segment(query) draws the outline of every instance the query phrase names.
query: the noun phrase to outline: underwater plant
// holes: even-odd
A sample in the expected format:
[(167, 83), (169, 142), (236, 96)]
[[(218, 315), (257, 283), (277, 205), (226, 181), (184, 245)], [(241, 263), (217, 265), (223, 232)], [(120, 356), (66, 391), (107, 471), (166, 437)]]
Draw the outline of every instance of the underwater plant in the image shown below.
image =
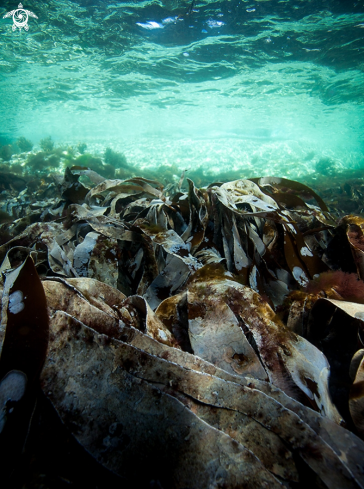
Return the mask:
[[(362, 409), (364, 396), (359, 396), (364, 364), (349, 364), (354, 354), (360, 355), (364, 306), (350, 301), (364, 297), (362, 280), (341, 270), (332, 272), (325, 253), (338, 227), (348, 247), (339, 250), (353, 261), (351, 247), (359, 248), (363, 221), (350, 215), (339, 224), (332, 219), (322, 198), (305, 185), (282, 178), (267, 177), (213, 184), (200, 190), (187, 175), (185, 191), (176, 180), (176, 170), (170, 166), (172, 189), (169, 194), (162, 182), (141, 177), (116, 180), (104, 179), (88, 168), (95, 160), (103, 172), (113, 165), (84, 154), (64, 175), (40, 176), (27, 181), (21, 201), (12, 176), (0, 196), (6, 214), (0, 215), (0, 264), (5, 274), (2, 326), (6, 328), (0, 361), (0, 394), (15, 391), (12, 381), (32, 376), (28, 399), (47, 400), (41, 408), (59, 414), (65, 434), (64, 452), (72, 453), (75, 442), (87, 452), (90, 471), (99, 464), (118, 478), (116, 486), (103, 483), (96, 487), (122, 487), (121, 480), (138, 480), (129, 487), (149, 487), (154, 473), (154, 455), (168, 462), (167, 472), (162, 466), (164, 487), (216, 487), (214, 476), (218, 470), (225, 487), (278, 488), (311, 487), (302, 466), (308, 465), (316, 482), (312, 487), (343, 488), (364, 486), (362, 463), (364, 456)], [(29, 403), (28, 418), (23, 415), (24, 433), (44, 431), (43, 418), (31, 417), (32, 407)], [(349, 367), (356, 378), (349, 398), (350, 385), (339, 392), (341, 379), (348, 377)], [(153, 461), (145, 470), (147, 485), (139, 484), (140, 459)], [(33, 160), (45, 170), (52, 156), (40, 151)], [(52, 417), (47, 425), (55, 444), (63, 443)], [(13, 359), (23, 359), (23, 351), (30, 352), (14, 375)], [(15, 425), (9, 416), (3, 421), (10, 436)], [(58, 477), (58, 468), (46, 467), (44, 472)], [(39, 349), (38, 332), (49, 342)], [(47, 442), (40, 446), (41, 459), (48, 450)], [(284, 315), (276, 314), (286, 296)], [(342, 355), (336, 355), (336, 333)], [(79, 181), (86, 175), (92, 187)], [(37, 450), (29, 441), (30, 455)], [(25, 323), (27, 336), (20, 334)], [(332, 385), (340, 395), (333, 396)], [(75, 477), (83, 471), (77, 466)]]
[[(92, 165), (96, 167), (102, 167), (102, 161), (101, 159), (96, 157), (89, 153), (87, 153), (80, 156), (78, 156), (74, 161), (75, 165), (91, 167), (89, 166)], [(94, 169), (96, 172), (96, 168), (91, 168)]]
[(55, 154), (48, 156), (46, 152), (40, 151), (34, 155), (32, 154), (28, 156), (27, 161), (27, 168), (33, 171), (43, 171), (50, 168), (55, 168), (59, 165), (60, 161), (60, 157)]
[(51, 153), (54, 148), (54, 143), (51, 137), (51, 135), (40, 140), (40, 146), (46, 154), (47, 153)]
[(29, 140), (22, 136), (21, 138), (20, 136), (16, 142), (17, 145), (22, 152), (27, 152), (31, 151), (33, 147), (33, 143)]
[(47, 165), (47, 163), (45, 157), (46, 156), (45, 152), (39, 152), (34, 155), (29, 155), (29, 156), (27, 160), (27, 164), (31, 169), (36, 171), (43, 170)]
[(364, 236), (361, 229), (360, 230), (359, 226), (351, 225), (347, 233), (348, 238), (349, 238), (352, 245), (361, 250), (364, 251)]
[[(305, 289), (309, 293), (314, 294), (318, 294), (323, 291), (328, 296), (332, 295), (332, 289), (344, 299), (348, 301), (364, 304), (364, 282), (358, 278), (357, 273), (347, 273), (340, 270), (334, 271), (322, 272), (318, 277), (309, 282)], [(337, 298), (336, 294), (333, 298)]]
[(73, 165), (87, 167), (92, 170), (100, 174), (106, 178), (113, 178), (115, 175), (115, 169), (112, 165), (108, 164), (104, 164), (100, 158), (96, 157), (92, 154), (86, 153), (76, 158), (72, 163)]
[(14, 152), (13, 148), (11, 144), (7, 144), (9, 145), (5, 145), (0, 148), (0, 158), (1, 158), (5, 161), (10, 161), (11, 158), (14, 153)]
[(77, 148), (79, 152), (79, 153), (84, 154), (84, 153), (87, 148), (87, 144), (85, 143), (79, 143), (77, 146)]
[(70, 159), (74, 158), (74, 157), (76, 153), (76, 149), (72, 146), (67, 146), (66, 151), (65, 159)]
[(329, 176), (335, 174), (336, 171), (334, 161), (329, 158), (322, 158), (316, 163), (315, 167), (316, 171), (317, 172), (323, 175)]
[(127, 167), (128, 167), (127, 161), (125, 155), (121, 153), (115, 151), (110, 148), (106, 148), (104, 155), (104, 158), (106, 163), (111, 165), (116, 168)]

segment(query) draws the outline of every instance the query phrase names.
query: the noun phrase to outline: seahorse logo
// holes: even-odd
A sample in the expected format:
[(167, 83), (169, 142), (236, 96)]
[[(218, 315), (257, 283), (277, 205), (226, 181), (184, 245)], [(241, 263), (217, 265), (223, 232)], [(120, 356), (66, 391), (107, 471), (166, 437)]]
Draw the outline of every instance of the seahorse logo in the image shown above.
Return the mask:
[(23, 5), (19, 2), (18, 8), (5, 14), (2, 18), (8, 18), (12, 16), (13, 18), (13, 23), (12, 30), (15, 31), (17, 27), (21, 31), (22, 27), (26, 31), (30, 30), (29, 29), (28, 22), (28, 17), (30, 16), (37, 19), (39, 18), (32, 12), (28, 10), (23, 9)]

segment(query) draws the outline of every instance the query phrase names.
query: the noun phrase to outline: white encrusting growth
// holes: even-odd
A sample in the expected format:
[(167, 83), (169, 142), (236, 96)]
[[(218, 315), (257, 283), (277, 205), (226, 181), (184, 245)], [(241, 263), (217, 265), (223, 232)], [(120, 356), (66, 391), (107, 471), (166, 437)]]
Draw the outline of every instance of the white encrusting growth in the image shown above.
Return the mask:
[(304, 271), (299, 267), (295, 266), (292, 272), (295, 279), (302, 285), (306, 285), (309, 280), (308, 279)]
[(158, 334), (161, 339), (161, 340), (166, 341), (168, 339), (166, 333), (164, 331), (160, 330), (159, 329)]
[(24, 309), (25, 305), (23, 301), (24, 295), (23, 297), (23, 293), (19, 290), (18, 290), (14, 292), (9, 296), (9, 312), (13, 314), (16, 314), (20, 312)]
[(312, 257), (313, 255), (311, 251), (306, 247), (302, 247), (300, 251), (300, 254), (303, 256), (310, 256)]

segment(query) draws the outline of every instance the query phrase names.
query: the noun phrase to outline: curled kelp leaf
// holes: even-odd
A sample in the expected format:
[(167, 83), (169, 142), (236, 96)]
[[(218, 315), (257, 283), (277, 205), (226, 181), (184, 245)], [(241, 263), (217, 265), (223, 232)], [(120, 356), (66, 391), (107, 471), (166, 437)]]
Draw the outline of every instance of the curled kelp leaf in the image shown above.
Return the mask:
[(213, 263), (220, 263), (225, 260), (224, 259), (216, 249), (204, 249), (200, 250), (195, 253), (195, 258), (203, 265), (205, 265)]
[[(69, 279), (67, 280), (58, 278), (44, 281), (44, 287), (47, 295), (50, 313), (51, 317), (58, 311), (63, 311), (72, 317), (76, 317), (85, 324), (99, 332), (115, 338), (119, 338), (125, 325), (129, 325), (141, 330), (151, 337), (164, 344), (178, 347), (177, 343), (168, 328), (158, 318), (145, 300), (139, 296), (133, 296), (126, 298), (122, 293), (103, 283), (93, 279), (83, 278)], [(58, 294), (53, 293), (57, 290)]]
[(149, 207), (150, 203), (148, 198), (142, 197), (143, 191), (138, 194), (131, 195), (127, 193), (120, 193), (115, 196), (110, 203), (110, 217), (115, 217), (120, 215), (120, 217), (129, 221), (135, 219), (137, 215), (145, 209)]
[(328, 388), (329, 364), (321, 351), (316, 348), (307, 341), (288, 330), (265, 301), (255, 292), (251, 288), (243, 286), (221, 271), (217, 270), (214, 279), (205, 279), (201, 270), (194, 277), (195, 283), (208, 288), (213, 287), (215, 295), (219, 296), (242, 322), (242, 327), (249, 340), (252, 337), (260, 359), (269, 377), (270, 381), (299, 401), (308, 403), (315, 409), (340, 423), (340, 417), (330, 398)]
[(344, 219), (347, 225), (347, 230), (346, 232), (353, 256), (354, 261), (357, 269), (358, 275), (364, 281), (364, 237), (363, 233), (364, 225), (364, 219), (360, 218), (356, 216), (347, 216)]
[(178, 293), (187, 281), (191, 273), (191, 268), (179, 257), (173, 255), (169, 255), (166, 260), (166, 265), (162, 272), (158, 275), (145, 292), (144, 296), (151, 308), (155, 310), (163, 300), (174, 294)]
[(219, 188), (225, 191), (228, 203), (233, 203), (231, 207), (240, 206), (239, 208), (243, 208), (243, 206), (248, 206), (254, 211), (266, 211), (270, 212), (278, 209), (276, 202), (272, 198), (261, 191), (258, 185), (256, 185), (252, 180), (236, 180), (236, 181), (225, 183)]
[(0, 246), (0, 259), (1, 263), (5, 258), (6, 254), (12, 247), (17, 246), (23, 246), (31, 248), (37, 244), (39, 249), (39, 244), (42, 240), (41, 239), (42, 234), (50, 231), (54, 233), (54, 235), (61, 234), (64, 230), (62, 224), (58, 223), (47, 223), (37, 222), (26, 227), (26, 229), (16, 236), (7, 242)]
[(90, 190), (82, 184), (82, 183), (78, 181), (79, 175), (72, 174), (72, 177), (70, 178), (67, 177), (67, 173), (68, 167), (66, 170), (65, 178), (64, 182), (62, 186), (62, 197), (67, 203), (78, 204), (82, 203), (87, 195)]
[[(138, 380), (121, 368), (118, 352), (119, 343), (108, 343), (104, 335), (98, 335), (72, 318), (54, 325), (54, 334), (50, 349), (52, 361), (46, 364), (42, 377), (42, 386), (63, 420), (77, 439), (98, 461), (122, 476), (132, 477), (137, 486), (157, 478), (165, 487), (187, 487), (196, 488), (219, 484), (231, 489), (243, 484), (248, 488), (281, 487), (280, 483), (271, 475), (251, 452), (225, 434), (204, 422), (176, 399), (162, 392), (149, 383)], [(76, 399), (79, 407), (79, 416), (76, 421), (73, 415), (73, 407)], [(140, 471), (140, 460), (143, 460), (143, 471)], [(94, 387), (93, 391), (88, 388), (91, 381)]]
[(356, 428), (359, 435), (364, 439), (364, 349), (360, 349), (354, 356), (351, 363), (351, 367), (358, 364), (352, 386), (351, 385), (349, 400), (349, 405), (350, 413)]
[(207, 195), (203, 195), (202, 191), (196, 188), (191, 180), (187, 179), (189, 187), (187, 196), (188, 200), (189, 210), (188, 223), (181, 235), (182, 238), (190, 247), (192, 255), (198, 249), (204, 239), (209, 217), (207, 209)]
[(131, 296), (124, 300), (121, 306), (123, 310), (125, 309), (129, 312), (132, 324), (139, 329), (140, 329), (148, 335), (165, 345), (178, 347), (177, 343), (169, 330), (153, 311), (150, 307), (145, 299), (139, 296)]
[(183, 291), (166, 299), (161, 302), (156, 310), (156, 315), (165, 325), (173, 335), (178, 344), (184, 351), (193, 353), (188, 332), (187, 300), (187, 292)]
[(97, 205), (104, 202), (105, 198), (102, 194), (108, 191), (109, 193), (112, 192), (118, 193), (119, 192), (134, 194), (143, 191), (142, 187), (138, 185), (132, 185), (124, 184), (124, 180), (105, 180), (91, 189), (86, 196), (85, 201), (88, 205), (96, 204)]
[(321, 351), (316, 348), (305, 339), (289, 331), (274, 315), (268, 306), (250, 289), (241, 290), (241, 286), (233, 288), (240, 290), (245, 301), (250, 302), (250, 307), (243, 308), (241, 303), (235, 306), (235, 311), (242, 319), (253, 336), (259, 350), (260, 356), (272, 382), (293, 397), (302, 402), (307, 403), (317, 410), (331, 419), (339, 423), (341, 418), (331, 399), (328, 384), (330, 369), (329, 363)]
[[(88, 204), (97, 204), (105, 201), (104, 193), (106, 192), (113, 193), (112, 197), (113, 199), (116, 193), (128, 193), (133, 195), (143, 192), (143, 193), (154, 197), (161, 198), (162, 194), (161, 190), (162, 186), (157, 182), (140, 178), (132, 178), (125, 180), (105, 180), (91, 189), (85, 197), (85, 202)], [(108, 200), (107, 196), (106, 200)]]
[(294, 223), (288, 223), (284, 225), (284, 234), (285, 240), (284, 244), (285, 256), (288, 264), (295, 279), (302, 285), (307, 285), (308, 279), (312, 279), (316, 275), (326, 271), (328, 268), (316, 254), (314, 254), (305, 241), (303, 236), (297, 225)]
[(118, 309), (120, 308), (123, 301), (126, 297), (123, 293), (107, 284), (92, 278), (69, 278), (66, 280), (57, 278), (52, 278), (52, 281), (58, 281), (63, 284), (72, 286), (71, 290), (75, 290), (75, 293), (81, 293), (84, 298), (97, 308), (112, 316), (119, 317)]
[(129, 182), (140, 185), (143, 189), (145, 193), (152, 195), (158, 198), (162, 198), (163, 196), (162, 192), (163, 190), (163, 185), (158, 181), (144, 178), (140, 177), (133, 177), (133, 178), (125, 180), (125, 182)]
[(315, 199), (321, 210), (325, 212), (329, 212), (327, 206), (321, 197), (309, 187), (299, 182), (279, 177), (263, 177), (259, 178), (254, 178), (250, 180), (257, 183), (261, 188), (267, 187), (272, 188), (274, 193), (276, 193), (278, 188), (279, 192), (283, 189), (288, 189), (292, 192), (295, 192), (298, 196), (301, 195), (305, 196), (309, 195), (311, 198)]
[(91, 254), (96, 244), (97, 239), (100, 235), (94, 232), (91, 232), (86, 235), (84, 240), (77, 246), (74, 252), (74, 267), (78, 276), (88, 276), (88, 266), (90, 259)]
[[(33, 261), (36, 262), (37, 258), (37, 252), (33, 251), (29, 248), (21, 246), (15, 246), (10, 248), (5, 257), (0, 267), (0, 274), (2, 274), (8, 270), (16, 268), (20, 266), (25, 260), (29, 255), (32, 256)], [(4, 277), (0, 276), (0, 281), (2, 281)]]
[(69, 212), (67, 225), (70, 230), (77, 224), (76, 231), (77, 232), (84, 227), (91, 228), (96, 232), (110, 238), (117, 239), (122, 239), (123, 234), (127, 227), (120, 219), (109, 217), (108, 215), (104, 215), (108, 209), (107, 207), (89, 206), (85, 204), (81, 205), (74, 204), (74, 205), (69, 206)]
[(41, 240), (46, 245), (48, 253), (48, 263), (50, 268), (54, 273), (65, 276), (79, 276), (73, 265), (74, 250), (74, 246), (72, 239), (75, 235), (75, 229), (62, 230), (53, 227), (48, 229), (41, 234)]
[(77, 166), (72, 166), (69, 170), (74, 174), (82, 175), (88, 177), (91, 182), (95, 184), (97, 184), (101, 183), (106, 180), (105, 178), (100, 175), (95, 171), (87, 167)]
[(201, 282), (188, 288), (187, 298), (188, 329), (191, 346), (194, 354), (229, 372), (241, 375), (249, 375), (260, 379), (267, 380), (267, 375), (257, 355), (245, 336), (235, 315), (222, 296), (218, 284)]
[(349, 425), (351, 424), (351, 418), (349, 410), (349, 398), (352, 381), (350, 377), (350, 364), (355, 353), (360, 347), (360, 338), (364, 330), (364, 305), (331, 299), (324, 299), (320, 298), (312, 308), (307, 335), (308, 339), (320, 348), (328, 359), (331, 367), (330, 386), (330, 391), (333, 399), (341, 414)]
[[(253, 195), (245, 194), (239, 195), (238, 191), (238, 198), (235, 193), (231, 193), (221, 186), (221, 187), (214, 187), (210, 190), (224, 206), (231, 211), (246, 216), (254, 216), (272, 218), (279, 220), (279, 216), (275, 212), (277, 209), (277, 204), (272, 200), (273, 203), (267, 203)], [(246, 181), (238, 180), (237, 182), (248, 182)], [(237, 204), (241, 204), (239, 208)], [(259, 194), (260, 196), (260, 191), (258, 187)]]
[(143, 226), (142, 222), (138, 222), (134, 225), (138, 225), (147, 236), (151, 239), (153, 243), (162, 247), (165, 252), (169, 254), (179, 258), (192, 270), (195, 270), (200, 267), (197, 261), (190, 253), (191, 246), (189, 243), (185, 243), (183, 239), (172, 229), (166, 231), (156, 232), (152, 229), (147, 226)]
[(65, 280), (59, 278), (55, 280), (44, 280), (43, 285), (47, 299), (48, 307), (50, 318), (58, 311), (65, 311), (72, 317), (76, 317), (85, 324), (93, 327), (94, 324), (98, 324), (98, 330), (110, 336), (117, 337), (120, 332), (119, 321), (120, 314), (115, 309), (108, 306), (100, 306), (99, 301), (95, 303), (93, 299), (88, 300), (81, 290), (85, 288), (78, 289), (78, 283), (75, 284), (69, 283)]
[(76, 276), (93, 278), (104, 282), (117, 288), (117, 284), (119, 272), (118, 268), (119, 248), (117, 240), (94, 232), (88, 232), (81, 243), (77, 245), (73, 252), (73, 268)]

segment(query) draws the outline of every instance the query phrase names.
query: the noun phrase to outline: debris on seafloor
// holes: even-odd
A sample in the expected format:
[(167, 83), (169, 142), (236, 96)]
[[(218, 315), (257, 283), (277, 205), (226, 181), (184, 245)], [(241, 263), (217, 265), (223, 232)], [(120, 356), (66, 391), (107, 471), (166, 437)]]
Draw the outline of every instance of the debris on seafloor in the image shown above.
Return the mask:
[[(110, 487), (211, 488), (323, 488), (364, 488), (364, 300), (363, 287), (364, 219), (354, 214), (336, 220), (320, 196), (304, 184), (276, 177), (215, 183), (200, 189), (189, 179), (186, 193), (178, 186), (165, 188), (157, 181), (138, 177), (110, 180), (79, 166), (67, 169), (64, 178), (29, 183), (20, 193), (10, 187), (0, 209), (8, 217), (0, 226), (0, 258), (2, 305), (0, 376), (0, 446), (2, 456), (10, 460), (4, 477), (9, 487)], [(91, 185), (79, 182), (80, 175), (89, 179)]]

